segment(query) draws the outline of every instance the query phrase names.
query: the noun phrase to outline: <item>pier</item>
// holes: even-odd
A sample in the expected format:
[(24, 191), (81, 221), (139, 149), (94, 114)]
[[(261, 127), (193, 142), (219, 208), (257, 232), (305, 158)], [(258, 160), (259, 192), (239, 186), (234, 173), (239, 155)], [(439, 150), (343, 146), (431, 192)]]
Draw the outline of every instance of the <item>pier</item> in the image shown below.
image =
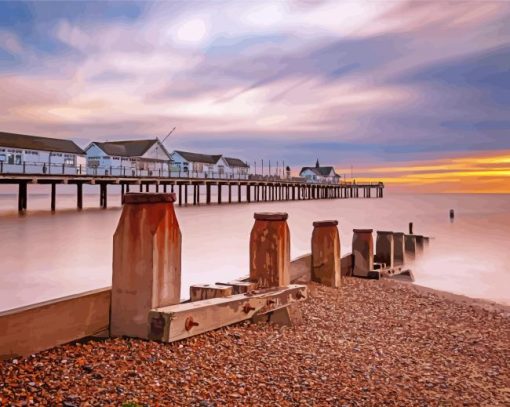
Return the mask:
[[(349, 182), (331, 183), (313, 183), (297, 180), (273, 177), (250, 176), (246, 178), (238, 179), (175, 177), (140, 176), (110, 176), (35, 174), (9, 174), (0, 174), (0, 184), (18, 184), (18, 212), (25, 212), (28, 207), (28, 191), (29, 185), (41, 184), (48, 185), (51, 189), (50, 207), (53, 212), (56, 208), (57, 192), (57, 185), (76, 185), (76, 209), (83, 209), (83, 185), (97, 185), (99, 189), (99, 207), (107, 209), (108, 205), (108, 186), (120, 186), (121, 198), (127, 192), (176, 192), (178, 206), (208, 204), (256, 203), (263, 202), (329, 199), (364, 198), (383, 198), (384, 184), (380, 182), (360, 183)], [(215, 191), (216, 202), (213, 201)], [(205, 201), (201, 202), (202, 197)]]

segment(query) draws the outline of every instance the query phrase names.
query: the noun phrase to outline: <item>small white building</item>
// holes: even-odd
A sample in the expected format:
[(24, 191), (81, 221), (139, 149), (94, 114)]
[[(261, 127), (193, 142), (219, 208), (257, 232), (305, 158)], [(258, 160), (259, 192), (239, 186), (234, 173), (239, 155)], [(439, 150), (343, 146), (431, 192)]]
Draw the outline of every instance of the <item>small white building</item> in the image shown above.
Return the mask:
[(0, 132), (0, 173), (21, 173), (50, 174), (86, 174), (86, 161), (85, 152), (76, 144), (70, 140), (51, 138), (4, 132)]
[(170, 169), (170, 155), (161, 142), (157, 139), (145, 139), (143, 140), (132, 140), (109, 142), (92, 142), (86, 149), (88, 173), (92, 175), (146, 176), (168, 176)]
[(246, 179), (248, 175), (249, 166), (240, 159), (223, 157), (221, 154), (213, 155), (176, 150), (171, 154), (172, 164), (173, 168), (178, 171), (181, 176), (186, 176), (198, 178), (203, 178)]
[(338, 184), (340, 180), (340, 176), (335, 171), (334, 167), (330, 166), (320, 166), (318, 159), (315, 167), (303, 167), (300, 172), (300, 177), (304, 177), (308, 183), (319, 183)]
[(250, 168), (248, 164), (237, 158), (225, 157), (224, 158), (224, 159), (227, 164), (229, 169), (229, 173), (234, 177), (232, 178), (246, 178), (248, 177), (249, 169)]

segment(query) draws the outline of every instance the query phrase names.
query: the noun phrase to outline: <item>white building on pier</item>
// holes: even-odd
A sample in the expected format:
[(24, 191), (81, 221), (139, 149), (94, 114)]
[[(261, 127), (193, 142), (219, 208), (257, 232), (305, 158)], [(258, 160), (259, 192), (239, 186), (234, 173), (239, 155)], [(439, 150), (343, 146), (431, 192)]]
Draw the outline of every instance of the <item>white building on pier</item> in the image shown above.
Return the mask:
[(92, 142), (86, 149), (88, 173), (92, 175), (109, 175), (132, 176), (168, 176), (171, 169), (170, 162), (170, 155), (162, 143), (157, 139), (144, 139), (142, 140), (133, 140), (109, 142)]
[(76, 144), (70, 140), (43, 137), (13, 133), (4, 132), (0, 132), (0, 173), (55, 174), (85, 174), (86, 168), (86, 161), (85, 152)]
[(303, 167), (300, 172), (300, 177), (304, 177), (308, 183), (319, 183), (338, 184), (340, 180), (340, 175), (337, 174), (333, 166), (320, 166), (318, 159), (315, 166), (316, 167)]
[(198, 178), (212, 178), (235, 179), (247, 179), (248, 175), (249, 166), (241, 160), (237, 158), (224, 157), (220, 154), (214, 155), (198, 153), (176, 150), (171, 154), (172, 164), (175, 169), (179, 171), (180, 175)]

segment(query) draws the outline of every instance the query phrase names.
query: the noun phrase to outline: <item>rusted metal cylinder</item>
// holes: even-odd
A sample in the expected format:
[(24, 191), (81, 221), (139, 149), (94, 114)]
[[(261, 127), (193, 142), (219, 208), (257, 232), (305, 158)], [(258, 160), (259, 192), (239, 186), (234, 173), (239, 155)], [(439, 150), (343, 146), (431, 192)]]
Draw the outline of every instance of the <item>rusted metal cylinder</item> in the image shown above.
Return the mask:
[(141, 193), (129, 193), (124, 195), (124, 207), (113, 240), (113, 265), (111, 311), (111, 321), (110, 328), (112, 336), (127, 336), (147, 338), (149, 333), (148, 316), (151, 309), (180, 303), (181, 279), (181, 233), (174, 209), (175, 194)]
[(338, 229), (338, 221), (334, 220), (313, 222), (314, 229), (313, 230), (311, 243), (312, 253), (312, 260), (311, 279), (316, 282), (333, 287), (339, 287), (341, 283), (341, 260), (340, 241)]
[(290, 232), (287, 223), (288, 213), (254, 213), (255, 222), (251, 232), (250, 241), (250, 281), (255, 282), (258, 288), (279, 287), (287, 286), (290, 282), (289, 274), (290, 254)]
[(404, 236), (404, 232), (395, 232), (394, 234), (393, 232), (394, 252), (394, 266), (402, 266), (405, 262)]
[(352, 250), (354, 257), (353, 276), (368, 277), (370, 272), (374, 269), (373, 265), (374, 261), (372, 229), (353, 229), (353, 237)]
[(406, 261), (412, 261), (415, 259), (416, 255), (416, 240), (415, 235), (411, 235), (407, 234), (404, 236), (405, 248), (405, 255)]
[(393, 232), (389, 231), (377, 231), (376, 247), (376, 251), (377, 261), (381, 263), (385, 263), (386, 267), (393, 268), (394, 264), (394, 243)]

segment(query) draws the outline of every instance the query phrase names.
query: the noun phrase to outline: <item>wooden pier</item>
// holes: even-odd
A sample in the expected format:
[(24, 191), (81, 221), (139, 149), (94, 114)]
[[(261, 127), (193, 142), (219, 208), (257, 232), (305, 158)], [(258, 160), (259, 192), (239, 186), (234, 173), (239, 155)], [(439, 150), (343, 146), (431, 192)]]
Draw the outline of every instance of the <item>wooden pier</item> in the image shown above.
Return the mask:
[[(122, 198), (125, 192), (176, 192), (178, 205), (198, 205), (202, 203), (208, 204), (241, 203), (308, 200), (383, 197), (384, 184), (380, 182), (365, 183), (361, 184), (344, 182), (336, 184), (309, 183), (285, 179), (225, 179), (174, 177), (139, 177), (107, 176), (39, 174), (35, 175), (25, 174), (5, 174), (0, 176), (0, 184), (18, 184), (18, 212), (25, 212), (28, 207), (28, 186), (32, 184), (45, 184), (51, 186), (51, 198), (50, 207), (53, 212), (56, 207), (56, 188), (58, 184), (76, 185), (76, 205), (78, 209), (83, 209), (83, 184), (98, 185), (99, 189), (99, 206), (106, 209), (108, 205), (108, 186), (113, 185), (120, 186)], [(216, 202), (213, 202), (213, 192), (216, 192)], [(200, 201), (205, 195), (205, 202)]]

